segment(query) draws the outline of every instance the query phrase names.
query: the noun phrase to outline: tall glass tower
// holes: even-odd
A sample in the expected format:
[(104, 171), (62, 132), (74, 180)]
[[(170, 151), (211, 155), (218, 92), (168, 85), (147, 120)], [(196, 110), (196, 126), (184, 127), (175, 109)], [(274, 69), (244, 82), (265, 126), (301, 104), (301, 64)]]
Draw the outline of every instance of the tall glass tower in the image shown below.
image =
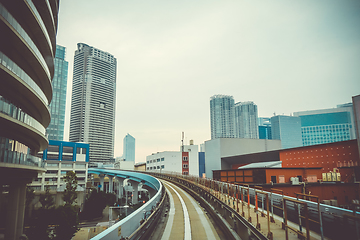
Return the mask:
[(85, 142), (90, 144), (89, 156), (90, 162), (105, 162), (113, 159), (114, 151), (115, 108), (116, 92), (116, 58), (111, 54), (82, 43), (78, 43), (74, 58), (73, 83), (71, 108), (70, 123), (70, 133), (69, 140), (76, 142)]
[(211, 132), (211, 139), (222, 138), (235, 138), (234, 123), (234, 101), (233, 96), (223, 95), (215, 95), (210, 98)]
[(54, 73), (54, 77), (52, 81), (53, 93), (53, 99), (50, 104), (51, 120), (50, 124), (46, 130), (47, 135), (49, 140), (63, 141), (64, 131), (65, 110), (66, 102), (67, 81), (68, 71), (68, 63), (65, 59), (65, 47), (56, 45), (56, 51), (54, 61), (54, 67), (55, 71)]
[(135, 161), (135, 138), (129, 134), (128, 134), (124, 137), (123, 142), (123, 157), (125, 161)]
[(238, 138), (248, 138), (257, 139), (259, 138), (258, 127), (258, 114), (257, 105), (253, 103), (255, 102), (250, 101), (248, 102), (239, 102), (235, 104), (235, 137)]

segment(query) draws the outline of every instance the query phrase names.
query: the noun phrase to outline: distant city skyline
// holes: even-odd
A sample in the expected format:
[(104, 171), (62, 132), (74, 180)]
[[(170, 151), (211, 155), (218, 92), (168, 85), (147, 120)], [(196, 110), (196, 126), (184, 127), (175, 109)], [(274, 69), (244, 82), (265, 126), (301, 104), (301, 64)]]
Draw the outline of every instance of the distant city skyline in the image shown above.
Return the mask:
[[(118, 60), (118, 71), (115, 140), (115, 156), (119, 156), (123, 153), (122, 140), (128, 131), (137, 137), (136, 162), (143, 162), (149, 154), (160, 151), (177, 150), (181, 140), (181, 133), (185, 131), (185, 140), (194, 139), (196, 145), (211, 139), (210, 127), (209, 96), (216, 94), (232, 95), (236, 99), (253, 101), (258, 105), (258, 117), (269, 117), (281, 114), (289, 115), (294, 112), (318, 109), (326, 109), (344, 103), (351, 102), (352, 96), (358, 95), (360, 87), (358, 62), (360, 62), (360, 32), (358, 28), (360, 5), (359, 1), (349, 1), (319, 0), (289, 1), (281, 0), (269, 2), (243, 1), (189, 1), (173, 2), (158, 0), (154, 3), (140, 0), (135, 2), (110, 0), (105, 3), (78, 1), (61, 1), (57, 39), (57, 43), (67, 48), (67, 58), (69, 62), (69, 79), (71, 79), (73, 57), (77, 42), (83, 42), (114, 54)], [(69, 108), (67, 108), (64, 140), (68, 139), (69, 119)], [(71, 98), (71, 84), (68, 84), (68, 105)]]

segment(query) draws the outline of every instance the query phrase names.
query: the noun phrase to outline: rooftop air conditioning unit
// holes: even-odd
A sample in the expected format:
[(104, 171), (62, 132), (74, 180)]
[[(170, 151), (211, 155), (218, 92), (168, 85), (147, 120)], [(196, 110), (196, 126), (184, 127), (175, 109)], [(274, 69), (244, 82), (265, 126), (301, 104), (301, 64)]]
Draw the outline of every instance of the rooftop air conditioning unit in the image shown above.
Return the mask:
[(299, 178), (297, 177), (291, 177), (290, 180), (292, 183), (292, 185), (299, 185)]

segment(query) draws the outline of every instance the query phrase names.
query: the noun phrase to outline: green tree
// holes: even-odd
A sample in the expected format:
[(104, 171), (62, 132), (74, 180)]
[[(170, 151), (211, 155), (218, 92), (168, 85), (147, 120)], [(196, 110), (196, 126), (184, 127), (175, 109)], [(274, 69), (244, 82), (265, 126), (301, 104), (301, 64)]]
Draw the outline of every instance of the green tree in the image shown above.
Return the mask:
[(75, 201), (77, 197), (76, 189), (77, 189), (78, 184), (77, 184), (78, 182), (76, 174), (72, 171), (68, 171), (65, 177), (64, 176), (64, 180), (66, 183), (66, 187), (64, 191), (63, 198), (66, 204), (72, 205)]
[(78, 207), (70, 204), (66, 204), (63, 206), (59, 206), (56, 210), (56, 214), (57, 218), (56, 220), (55, 235), (54, 239), (58, 240), (71, 239), (79, 229), (78, 226), (79, 222), (78, 211)]
[(42, 205), (43, 208), (48, 209), (54, 206), (55, 202), (53, 197), (51, 193), (50, 194), (50, 190), (49, 186), (46, 186), (45, 191), (45, 193), (41, 195), (39, 200)]

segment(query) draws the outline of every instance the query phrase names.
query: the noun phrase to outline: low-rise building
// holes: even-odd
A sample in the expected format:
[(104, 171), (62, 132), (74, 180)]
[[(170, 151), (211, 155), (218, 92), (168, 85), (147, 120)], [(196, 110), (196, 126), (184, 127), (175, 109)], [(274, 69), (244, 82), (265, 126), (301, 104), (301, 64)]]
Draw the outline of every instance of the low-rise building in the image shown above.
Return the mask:
[(199, 154), (198, 145), (193, 145), (193, 141), (191, 140), (189, 145), (181, 146), (180, 151), (167, 151), (154, 153), (146, 157), (146, 171), (156, 171), (161, 172), (159, 171), (173, 172), (180, 173), (184, 175), (194, 175), (199, 176)]
[[(37, 155), (45, 161), (46, 172), (38, 174), (37, 178), (29, 185), (35, 192), (37, 194), (44, 192), (47, 186), (53, 194), (61, 195), (65, 188), (65, 183), (63, 178), (69, 170), (76, 173), (78, 184), (77, 192), (84, 192), (86, 188), (87, 177), (89, 158), (89, 144), (85, 143), (81, 143), (61, 141), (49, 140), (49, 147)], [(62, 202), (61, 197), (56, 197), (56, 204), (61, 204)]]

